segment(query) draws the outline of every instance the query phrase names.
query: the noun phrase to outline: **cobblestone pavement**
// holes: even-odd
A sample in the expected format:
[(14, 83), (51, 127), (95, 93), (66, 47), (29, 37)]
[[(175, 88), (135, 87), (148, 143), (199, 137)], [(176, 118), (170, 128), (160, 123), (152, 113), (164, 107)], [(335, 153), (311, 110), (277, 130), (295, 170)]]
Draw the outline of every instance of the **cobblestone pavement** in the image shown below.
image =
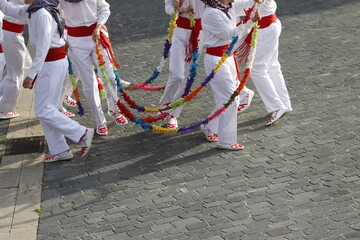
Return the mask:
[[(191, 134), (170, 136), (140, 131), (131, 124), (119, 128), (108, 117), (110, 134), (105, 137), (96, 136), (90, 154), (85, 160), (77, 156), (72, 162), (45, 164), (41, 215), (37, 239), (121, 239), (142, 240), (159, 239), (164, 240), (193, 239), (220, 240), (224, 239), (259, 240), (269, 239), (318, 240), (360, 239), (360, 126), (359, 96), (360, 88), (360, 41), (359, 22), (360, 4), (359, 0), (294, 0), (290, 1), (278, 0), (278, 14), (282, 21), (283, 29), (280, 45), (280, 59), (295, 110), (270, 127), (263, 126), (268, 116), (257, 93), (251, 107), (238, 117), (239, 140), (246, 148), (239, 152), (228, 152), (215, 149), (214, 145), (206, 142), (202, 133), (198, 131)], [(124, 79), (136, 83), (147, 79), (159, 62), (169, 19), (164, 13), (163, 1), (137, 0), (110, 0), (112, 15), (108, 25), (116, 54), (122, 66), (120, 73)], [(208, 115), (213, 102), (211, 91), (207, 90), (185, 108), (180, 121), (181, 125), (194, 122)], [(131, 92), (131, 96), (140, 104), (156, 107), (161, 93)], [(95, 126), (88, 110), (86, 117), (75, 118), (87, 126)], [(167, 74), (166, 70), (156, 83), (164, 85)], [(201, 69), (198, 83), (204, 74)], [(254, 89), (252, 82), (247, 85)]]

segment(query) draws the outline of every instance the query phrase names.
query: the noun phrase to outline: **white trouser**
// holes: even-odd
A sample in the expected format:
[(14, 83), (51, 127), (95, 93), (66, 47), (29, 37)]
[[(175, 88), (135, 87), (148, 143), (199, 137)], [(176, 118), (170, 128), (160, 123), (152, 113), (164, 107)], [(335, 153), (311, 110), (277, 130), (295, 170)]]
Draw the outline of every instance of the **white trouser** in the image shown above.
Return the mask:
[(2, 82), (3, 76), (3, 72), (5, 65), (5, 58), (4, 53), (0, 53), (0, 82), (1, 80), (0, 85), (0, 96), (2, 96), (3, 92), (3, 80)]
[(251, 77), (257, 90), (265, 105), (267, 112), (272, 112), (285, 107), (291, 108), (290, 98), (288, 92), (278, 59), (278, 55), (279, 37), (281, 33), (281, 23), (278, 19), (276, 22), (272, 23), (269, 27), (259, 30), (258, 40), (255, 57), (251, 74)]
[[(59, 105), (58, 109), (62, 111), (64, 111), (66, 110), (63, 106), (64, 99), (65, 95), (68, 96), (72, 96), (73, 88), (72, 83), (70, 77), (71, 76), (67, 73), (66, 75), (64, 84), (62, 92), (60, 99)], [(77, 77), (76, 82), (78, 79)]]
[(239, 97), (239, 104), (244, 104), (248, 103), (248, 99), (247, 96), (248, 94), (251, 90), (245, 86), (244, 87), (240, 92)]
[[(95, 44), (93, 41), (91, 36), (83, 37), (74, 37), (68, 36), (68, 41), (72, 59), (78, 73), (83, 86), (83, 91), (88, 103), (93, 116), (96, 122), (97, 126), (102, 126), (106, 122), (102, 108), (98, 90), (98, 85), (96, 76), (94, 70), (94, 65), (97, 65), (98, 60), (95, 49)], [(101, 51), (105, 60), (109, 78), (110, 79), (113, 90), (116, 90), (115, 80), (115, 76), (111, 65), (107, 55), (101, 46)], [(109, 92), (109, 88), (105, 82), (102, 83), (106, 92), (107, 97), (108, 109), (117, 112), (117, 108), (115, 104), (115, 100)], [(100, 69), (99, 70), (99, 76), (102, 76)]]
[[(65, 82), (59, 105), (59, 110), (63, 111), (67, 111), (66, 110), (63, 106), (64, 99), (65, 95), (68, 96), (72, 96), (73, 94), (73, 87), (72, 82), (68, 71), (67, 69), (66, 79), (65, 77)], [(72, 70), (75, 77), (75, 82), (77, 83), (79, 79), (79, 77), (78, 73), (76, 69), (76, 67), (72, 62)], [(68, 56), (71, 61), (72, 58), (70, 51), (69, 53), (68, 51)]]
[(0, 112), (10, 112), (14, 111), (17, 103), (20, 92), (21, 87), (24, 77), (27, 73), (31, 65), (31, 57), (26, 46), (25, 47), (24, 39), (21, 33), (16, 33), (3, 30), (3, 35), (4, 39), (3, 44), (3, 49), (5, 56), (7, 70), (7, 74), (3, 80), (3, 90), (2, 99), (0, 103)]
[[(247, 96), (248, 94), (251, 90), (245, 86), (244, 87), (241, 91), (239, 95), (239, 102), (240, 104), (244, 104), (248, 103), (248, 99)], [(239, 38), (235, 45), (234, 45), (232, 53), (241, 45), (242, 45), (247, 35), (240, 38)], [(241, 68), (240, 71), (242, 71), (243, 72)], [(242, 79), (238, 79), (239, 81)], [(239, 66), (240, 68), (240, 63)]]
[[(214, 111), (222, 107), (226, 103), (227, 103), (231, 96), (238, 86), (239, 82), (237, 79), (237, 75), (234, 58), (233, 57), (229, 57), (212, 79), (210, 83), (214, 95), (215, 105)], [(214, 132), (218, 134), (218, 144), (233, 144), (237, 143), (237, 108), (239, 104), (239, 99), (240, 98), (236, 97), (234, 102), (227, 108), (226, 112), (219, 117), (212, 121), (208, 124), (208, 128)], [(205, 71), (207, 75), (211, 72), (218, 63), (221, 58), (207, 54), (206, 54), (204, 58)]]
[(46, 139), (51, 155), (55, 155), (63, 152), (69, 149), (65, 137), (68, 138), (77, 144), (86, 131), (85, 127), (67, 117), (63, 114), (59, 112), (58, 107), (63, 88), (66, 71), (67, 71), (68, 63), (66, 58), (60, 60), (49, 62), (45, 62), (37, 77), (35, 85), (35, 113), (39, 120), (45, 135)]
[[(185, 90), (188, 76), (189, 76), (189, 69), (191, 62), (185, 62), (186, 54), (186, 50), (189, 44), (189, 41), (192, 31), (187, 29), (181, 28), (175, 28), (172, 40), (172, 45), (170, 50), (169, 63), (169, 70), (170, 72), (162, 98), (160, 100), (160, 104), (163, 104), (175, 101), (181, 98)], [(178, 118), (182, 110), (183, 106), (173, 110), (171, 114)], [(203, 41), (203, 35), (201, 30), (199, 37), (199, 53), (201, 52)]]

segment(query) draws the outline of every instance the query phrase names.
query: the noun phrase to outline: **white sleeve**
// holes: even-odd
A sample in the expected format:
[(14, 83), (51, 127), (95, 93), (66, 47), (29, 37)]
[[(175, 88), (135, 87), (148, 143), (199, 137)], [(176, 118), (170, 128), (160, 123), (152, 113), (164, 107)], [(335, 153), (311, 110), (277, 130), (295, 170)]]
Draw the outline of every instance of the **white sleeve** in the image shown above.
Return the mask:
[(56, 29), (52, 28), (53, 18), (49, 15), (42, 15), (38, 17), (37, 17), (35, 22), (37, 33), (38, 36), (42, 36), (43, 37), (38, 37), (35, 46), (36, 53), (29, 71), (28, 76), (29, 77), (33, 79), (34, 79), (37, 74), (39, 73), (42, 68), (49, 50), (50, 48), (52, 38), (54, 35)]
[(221, 11), (214, 11), (209, 14), (206, 14), (205, 18), (203, 21), (203, 28), (205, 28), (208, 30), (217, 37), (224, 40), (230, 40), (234, 37), (238, 36), (240, 32), (244, 29), (244, 26), (234, 27), (230, 27), (228, 23), (225, 22), (220, 12)]
[(97, 17), (97, 24), (100, 24), (105, 25), (110, 15), (110, 5), (104, 0), (98, 0), (97, 3), (97, 8), (98, 12)]
[(0, 12), (0, 45), (3, 41), (3, 36), (2, 27), (3, 23), (1, 22), (3, 22), (3, 18), (4, 16), (1, 10)]
[(172, 14), (174, 11), (173, 0), (165, 0), (165, 12), (170, 15), (172, 15)]
[(6, 0), (0, 0), (0, 9), (5, 15), (18, 19), (22, 21), (24, 20), (28, 20), (28, 15), (27, 10), (29, 6), (30, 5), (14, 5), (13, 3), (5, 1)]

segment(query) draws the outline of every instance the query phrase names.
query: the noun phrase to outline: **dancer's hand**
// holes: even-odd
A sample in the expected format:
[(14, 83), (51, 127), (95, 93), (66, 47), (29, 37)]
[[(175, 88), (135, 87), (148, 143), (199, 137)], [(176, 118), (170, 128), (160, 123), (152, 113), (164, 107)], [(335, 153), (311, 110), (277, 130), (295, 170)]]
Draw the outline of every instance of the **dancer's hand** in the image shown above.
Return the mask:
[(189, 5), (188, 9), (187, 7), (188, 11), (189, 12), (195, 13), (194, 12), (194, 10), (192, 5)]
[(193, 14), (194, 12), (194, 10), (192, 5), (188, 5), (190, 6), (187, 8), (181, 8), (177, 9), (179, 14), (192, 12)]
[(257, 22), (261, 20), (261, 15), (259, 11), (257, 10), (256, 9), (255, 15), (252, 19), (253, 22)]
[(178, 11), (179, 9), (183, 4), (184, 0), (173, 0), (173, 3), (174, 9), (175, 7)]
[(22, 84), (24, 88), (31, 88), (32, 87), (33, 79), (29, 77), (26, 77), (23, 82), (23, 84)]
[(92, 36), (92, 38), (95, 43), (98, 43), (100, 38), (100, 32), (104, 25), (100, 24), (98, 24), (94, 30)]
[(253, 0), (258, 4), (260, 4), (264, 2), (264, 0)]
[(67, 52), (68, 52), (69, 46), (68, 42), (66, 40), (65, 42), (65, 46), (64, 44), (65, 50)]

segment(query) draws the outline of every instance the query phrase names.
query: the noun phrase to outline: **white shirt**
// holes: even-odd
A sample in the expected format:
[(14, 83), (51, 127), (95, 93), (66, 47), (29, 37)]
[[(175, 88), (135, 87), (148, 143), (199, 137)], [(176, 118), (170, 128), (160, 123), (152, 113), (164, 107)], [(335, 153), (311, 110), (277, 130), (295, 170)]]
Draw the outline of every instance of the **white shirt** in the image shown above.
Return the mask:
[(29, 26), (29, 38), (31, 45), (35, 48), (36, 52), (35, 58), (33, 59), (28, 76), (33, 79), (41, 71), (46, 57), (50, 48), (58, 48), (64, 46), (65, 42), (60, 36), (57, 29), (57, 25), (55, 21), (49, 12), (43, 8), (32, 14), (30, 19), (28, 18), (29, 14), (27, 12), (29, 5), (20, 6), (7, 3), (6, 1), (0, 1), (0, 8), (5, 14), (10, 16), (19, 18), (20, 20), (29, 19), (28, 28)]
[(232, 40), (232, 38), (238, 36), (240, 33), (244, 35), (250, 32), (253, 23), (250, 19), (245, 25), (243, 24), (236, 26), (238, 18), (236, 17), (240, 16), (245, 15), (244, 10), (252, 7), (254, 3), (254, 0), (236, 0), (233, 4), (232, 8), (228, 12), (231, 17), (231, 19), (228, 18), (226, 14), (222, 11), (211, 7), (206, 7), (202, 17), (202, 25), (203, 33), (205, 37), (204, 46), (207, 47), (216, 47), (225, 45), (229, 44)]
[[(181, 7), (182, 9), (187, 8), (188, 8), (190, 4), (190, 2), (193, 7), (194, 11), (194, 18), (201, 18), (206, 6), (201, 0), (184, 0), (184, 2), (182, 6)], [(165, 0), (165, 10), (167, 14), (171, 15), (174, 11), (173, 0)], [(184, 14), (180, 14), (180, 16), (184, 17), (189, 18), (189, 14), (187, 13), (182, 13)]]
[[(26, 19), (22, 19), (22, 20), (8, 16), (5, 14), (4, 20), (9, 21), (9, 22), (21, 25), (26, 25), (28, 22), (28, 18)], [(7, 1), (10, 2), (14, 4), (15, 5), (25, 5), (25, 0), (11, 0)]]
[(260, 7), (259, 10), (261, 16), (264, 17), (268, 16), (275, 13), (277, 8), (277, 4), (276, 4), (275, 0), (265, 0)]
[(110, 15), (110, 5), (104, 0), (84, 0), (78, 3), (71, 3), (64, 0), (59, 0), (60, 12), (62, 17), (65, 21), (66, 25), (70, 27), (89, 26), (96, 23), (104, 25), (107, 21)]

